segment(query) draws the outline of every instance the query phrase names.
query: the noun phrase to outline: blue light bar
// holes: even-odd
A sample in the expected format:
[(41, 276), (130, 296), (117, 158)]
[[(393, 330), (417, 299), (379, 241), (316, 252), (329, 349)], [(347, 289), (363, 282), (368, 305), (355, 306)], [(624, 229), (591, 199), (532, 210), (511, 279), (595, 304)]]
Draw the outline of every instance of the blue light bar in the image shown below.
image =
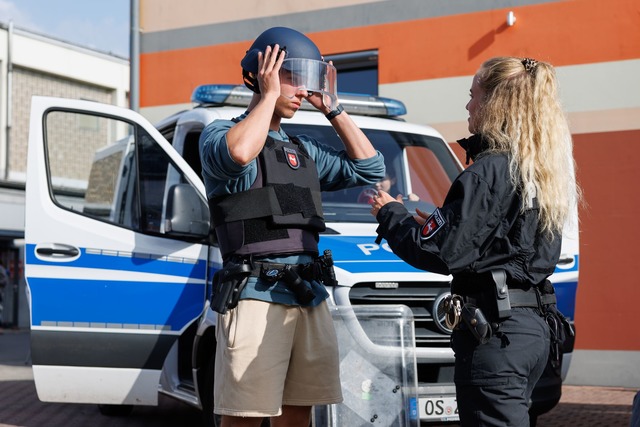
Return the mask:
[(202, 85), (197, 87), (192, 94), (191, 101), (199, 105), (227, 105), (248, 106), (253, 94), (249, 89), (241, 85), (221, 84), (212, 84), (208, 85)]
[(405, 104), (401, 101), (395, 99), (379, 97), (385, 105), (387, 109), (387, 116), (399, 116), (407, 114), (407, 110)]
[[(338, 97), (345, 110), (351, 114), (355, 114), (382, 117), (395, 117), (407, 114), (406, 107), (403, 102), (395, 99), (375, 96), (346, 93), (338, 93)], [(242, 85), (219, 84), (217, 85), (202, 85), (197, 87), (192, 94), (191, 101), (201, 106), (220, 106), (229, 105), (245, 107), (248, 106), (252, 98), (253, 94), (249, 89)], [(317, 110), (306, 101), (302, 103), (301, 109), (313, 111)]]

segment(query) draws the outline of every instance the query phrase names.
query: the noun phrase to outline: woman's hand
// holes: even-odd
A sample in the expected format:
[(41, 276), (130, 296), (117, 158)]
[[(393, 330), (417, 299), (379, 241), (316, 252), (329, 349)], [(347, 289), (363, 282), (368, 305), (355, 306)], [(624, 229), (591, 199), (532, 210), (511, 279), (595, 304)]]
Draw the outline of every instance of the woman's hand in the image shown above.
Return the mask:
[(376, 217), (378, 212), (382, 207), (388, 203), (393, 202), (398, 202), (400, 201), (394, 198), (386, 192), (382, 190), (379, 190), (376, 195), (373, 196), (370, 203), (372, 207), (371, 211), (370, 211), (373, 216)]
[[(370, 203), (372, 207), (370, 212), (375, 218), (382, 207), (388, 203), (393, 202), (398, 202), (402, 203), (402, 200), (398, 198), (394, 198), (386, 192), (382, 190), (379, 190), (376, 195), (373, 196)], [(429, 214), (416, 208), (417, 215), (412, 216), (419, 225), (423, 225), (429, 217)]]

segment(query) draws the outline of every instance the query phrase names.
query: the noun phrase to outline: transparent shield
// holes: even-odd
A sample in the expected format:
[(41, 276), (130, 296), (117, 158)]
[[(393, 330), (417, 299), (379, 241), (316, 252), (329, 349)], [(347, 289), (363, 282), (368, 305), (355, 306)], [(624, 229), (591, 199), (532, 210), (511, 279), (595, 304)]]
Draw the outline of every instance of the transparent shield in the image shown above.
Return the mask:
[(403, 305), (390, 305), (382, 306), (369, 305), (333, 307), (332, 312), (339, 345), (341, 382), (344, 401), (340, 404), (314, 407), (314, 425), (318, 427), (323, 426), (358, 426), (365, 425), (398, 427), (419, 425), (417, 387), (417, 379), (413, 315), (410, 309)]

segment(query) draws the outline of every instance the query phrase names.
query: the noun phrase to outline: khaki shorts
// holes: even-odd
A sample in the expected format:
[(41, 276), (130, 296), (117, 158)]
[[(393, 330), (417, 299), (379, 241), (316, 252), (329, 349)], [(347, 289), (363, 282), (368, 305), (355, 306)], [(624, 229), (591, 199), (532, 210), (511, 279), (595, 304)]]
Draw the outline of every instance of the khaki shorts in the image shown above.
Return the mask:
[(339, 357), (335, 329), (326, 301), (315, 307), (304, 307), (283, 305), (254, 300), (241, 300), (236, 308), (218, 316), (214, 390), (214, 412), (221, 415), (259, 417), (279, 416), (283, 405), (308, 406), (341, 403), (342, 397), (339, 375)]

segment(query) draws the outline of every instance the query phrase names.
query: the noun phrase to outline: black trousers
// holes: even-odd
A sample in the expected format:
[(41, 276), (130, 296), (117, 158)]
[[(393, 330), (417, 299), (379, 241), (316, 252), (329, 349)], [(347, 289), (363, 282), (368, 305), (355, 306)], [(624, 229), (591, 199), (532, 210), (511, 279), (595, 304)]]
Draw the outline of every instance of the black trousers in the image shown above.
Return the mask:
[(454, 376), (460, 422), (462, 427), (495, 426), (512, 426), (525, 427), (529, 426), (528, 407), (533, 388), (542, 374), (548, 360), (550, 345), (550, 335), (549, 328), (544, 320), (534, 308), (512, 308), (512, 316), (501, 323), (498, 331), (494, 333), (489, 342), (481, 345), (467, 329), (456, 329), (452, 335), (452, 347), (455, 353), (455, 372)]

